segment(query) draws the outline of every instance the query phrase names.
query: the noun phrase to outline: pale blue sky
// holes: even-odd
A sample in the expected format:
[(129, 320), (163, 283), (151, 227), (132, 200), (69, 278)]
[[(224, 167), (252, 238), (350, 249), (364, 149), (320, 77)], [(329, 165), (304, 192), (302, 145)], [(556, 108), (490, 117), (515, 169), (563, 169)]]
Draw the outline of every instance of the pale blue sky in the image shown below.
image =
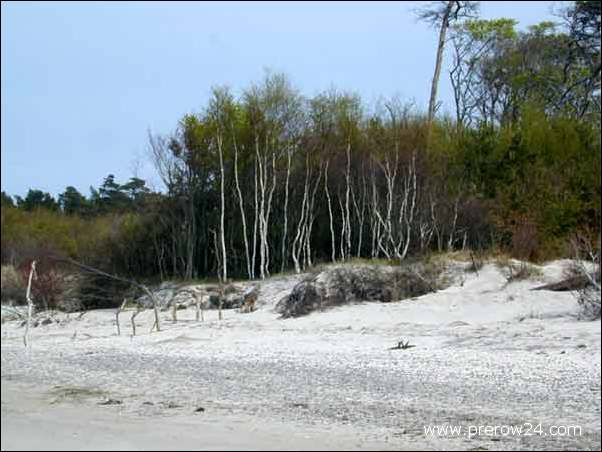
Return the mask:
[[(98, 186), (107, 174), (113, 173), (122, 182), (135, 172), (159, 185), (147, 157), (147, 130), (164, 133), (172, 131), (183, 114), (201, 109), (213, 84), (227, 84), (237, 93), (262, 77), (264, 68), (286, 72), (303, 94), (312, 95), (331, 86), (360, 93), (368, 103), (395, 93), (425, 109), (434, 65), (436, 32), (416, 20), (412, 11), (422, 2), (167, 2), (111, 3), (43, 2), (1, 2), (1, 187), (10, 194), (24, 195), (29, 187), (42, 189), (55, 195), (71, 184), (88, 196), (90, 185)], [(553, 17), (550, 10), (561, 2), (507, 1), (481, 2), (481, 17), (511, 17), (517, 19), (521, 28)], [(442, 74), (440, 91), (443, 102), (451, 99), (447, 73)]]

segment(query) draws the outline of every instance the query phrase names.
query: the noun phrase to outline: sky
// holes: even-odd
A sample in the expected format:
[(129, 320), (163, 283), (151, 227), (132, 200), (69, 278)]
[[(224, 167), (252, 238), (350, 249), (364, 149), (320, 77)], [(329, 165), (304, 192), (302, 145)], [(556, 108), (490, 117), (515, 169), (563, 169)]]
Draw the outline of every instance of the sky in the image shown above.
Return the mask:
[[(174, 130), (183, 114), (201, 111), (213, 85), (227, 85), (238, 95), (253, 82), (261, 80), (266, 69), (287, 74), (303, 95), (311, 96), (331, 87), (359, 93), (368, 104), (395, 94), (426, 111), (436, 51), (437, 31), (417, 20), (414, 11), (428, 2), (370, 2), (1, 2), (1, 188), (9, 194), (24, 196), (30, 187), (47, 191), (55, 196), (71, 184), (87, 196), (91, 185), (98, 187), (109, 173), (123, 183), (134, 175), (147, 179), (156, 190), (162, 188), (148, 157), (148, 131), (165, 134)], [(553, 20), (552, 10), (567, 2), (508, 1), (482, 1), (481, 18), (511, 17), (517, 20), (521, 29), (544, 20)], [(451, 90), (446, 72), (442, 73), (439, 91), (444, 110), (451, 111)]]

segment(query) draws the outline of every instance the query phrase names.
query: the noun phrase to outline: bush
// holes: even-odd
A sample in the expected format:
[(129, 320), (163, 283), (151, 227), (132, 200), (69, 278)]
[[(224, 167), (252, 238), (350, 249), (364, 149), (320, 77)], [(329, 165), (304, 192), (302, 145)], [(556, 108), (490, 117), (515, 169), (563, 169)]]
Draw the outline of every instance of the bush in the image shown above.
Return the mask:
[(580, 290), (576, 293), (577, 301), (580, 307), (580, 318), (590, 320), (599, 320), (601, 317), (601, 294), (600, 290), (592, 287), (588, 287)]
[(296, 285), (290, 294), (284, 298), (277, 304), (276, 309), (284, 318), (306, 315), (313, 311), (341, 305), (356, 301), (369, 301), (388, 302), (415, 297), (438, 290), (442, 286), (441, 275), (444, 267), (436, 264), (414, 263), (398, 267), (372, 266), (340, 266), (328, 269), (311, 275)]
[(115, 308), (120, 306), (124, 298), (136, 299), (141, 295), (138, 290), (134, 288), (128, 283), (107, 278), (103, 276), (91, 273), (83, 273), (77, 275), (71, 289), (65, 298), (63, 308), (67, 310), (79, 310), (100, 309)]
[(500, 259), (497, 263), (498, 267), (504, 272), (508, 283), (524, 280), (539, 278), (542, 274), (541, 270), (536, 266), (524, 261), (517, 262), (510, 259)]
[[(57, 308), (58, 303), (63, 293), (63, 276), (50, 259), (45, 258), (36, 261), (36, 271), (31, 283), (31, 295), (34, 305), (45, 310)], [(27, 286), (31, 269), (32, 260), (29, 259), (22, 262), (18, 269), (20, 275), (22, 286)]]
[(573, 275), (578, 276), (584, 279), (586, 284), (574, 291), (578, 303), (580, 307), (580, 316), (582, 319), (595, 320), (601, 318), (601, 284), (600, 249), (600, 237), (598, 236), (597, 242), (592, 238), (593, 234), (586, 232), (582, 232), (574, 235), (571, 241), (571, 246), (573, 253), (574, 263), (569, 270)]
[(523, 260), (533, 260), (537, 257), (537, 253), (539, 246), (537, 226), (535, 222), (528, 219), (522, 218), (514, 228), (512, 236), (511, 253), (513, 257)]
[(485, 253), (481, 250), (476, 251), (470, 251), (470, 260), (471, 262), (468, 267), (465, 268), (466, 272), (475, 273), (478, 275), (479, 270), (483, 268), (485, 261)]
[(3, 265), (1, 268), (1, 299), (2, 303), (17, 304), (26, 304), (25, 294), (27, 288), (22, 284), (21, 279), (18, 273), (12, 265)]

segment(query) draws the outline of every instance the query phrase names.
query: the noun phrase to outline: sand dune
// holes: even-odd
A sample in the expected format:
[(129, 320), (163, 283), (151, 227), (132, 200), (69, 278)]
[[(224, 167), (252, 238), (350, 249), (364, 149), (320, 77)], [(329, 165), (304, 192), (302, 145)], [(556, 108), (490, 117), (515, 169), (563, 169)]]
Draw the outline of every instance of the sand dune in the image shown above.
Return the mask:
[[(508, 284), (499, 269), (491, 264), (442, 291), (393, 303), (357, 303), (282, 321), (273, 310), (275, 303), (299, 280), (298, 276), (282, 277), (262, 282), (260, 309), (248, 315), (228, 310), (220, 322), (215, 311), (205, 311), (205, 322), (194, 322), (194, 308), (177, 312), (182, 321), (172, 323), (168, 312), (163, 313), (163, 332), (147, 334), (153, 319), (150, 311), (137, 316), (141, 334), (133, 339), (129, 335), (129, 319), (122, 322), (122, 336), (116, 336), (112, 310), (88, 312), (82, 319), (33, 328), (31, 350), (24, 351), (19, 322), (6, 322), (2, 328), (2, 449), (262, 449), (474, 449), (600, 449), (600, 323), (577, 320), (577, 304), (571, 294), (529, 290), (561, 274), (561, 261), (542, 266), (542, 278)], [(526, 435), (428, 436), (423, 428), (429, 425), (521, 425), (526, 423), (541, 424), (543, 428), (565, 425), (581, 426), (580, 435)], [(87, 388), (94, 395), (54, 401), (52, 392), (67, 387)], [(416, 346), (403, 351), (390, 348), (403, 339)], [(116, 404), (98, 405), (110, 399)]]

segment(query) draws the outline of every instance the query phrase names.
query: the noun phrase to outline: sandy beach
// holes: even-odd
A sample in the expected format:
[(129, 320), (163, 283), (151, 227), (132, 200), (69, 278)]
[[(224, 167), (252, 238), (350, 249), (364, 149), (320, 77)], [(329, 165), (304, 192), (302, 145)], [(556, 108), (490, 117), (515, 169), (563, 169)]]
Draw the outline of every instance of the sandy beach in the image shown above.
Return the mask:
[[(23, 329), (17, 320), (2, 325), (2, 449), (139, 449), (273, 450), (294, 449), (444, 449), (449, 450), (600, 449), (600, 321), (578, 321), (576, 299), (569, 293), (529, 290), (543, 282), (556, 280), (563, 270), (561, 261), (542, 267), (542, 278), (508, 284), (498, 267), (490, 265), (446, 289), (417, 298), (390, 303), (357, 303), (283, 321), (273, 310), (275, 303), (299, 280), (299, 276), (276, 277), (262, 283), (259, 310), (246, 315), (230, 309), (219, 322), (216, 311), (206, 311), (205, 322), (195, 322), (193, 309), (180, 310), (178, 322), (170, 322), (169, 312), (162, 312), (162, 332), (148, 333), (153, 313), (149, 311), (137, 317), (139, 336), (129, 336), (129, 316), (124, 316), (121, 337), (116, 335), (114, 310), (102, 310), (32, 329), (32, 348), (26, 351), (22, 343)], [(541, 425), (543, 434), (467, 434), (469, 427), (524, 425)], [(463, 428), (462, 434), (428, 435), (425, 426), (457, 425)], [(552, 435), (552, 426), (579, 426), (581, 430)], [(390, 349), (403, 339), (416, 346), (406, 350)]]

